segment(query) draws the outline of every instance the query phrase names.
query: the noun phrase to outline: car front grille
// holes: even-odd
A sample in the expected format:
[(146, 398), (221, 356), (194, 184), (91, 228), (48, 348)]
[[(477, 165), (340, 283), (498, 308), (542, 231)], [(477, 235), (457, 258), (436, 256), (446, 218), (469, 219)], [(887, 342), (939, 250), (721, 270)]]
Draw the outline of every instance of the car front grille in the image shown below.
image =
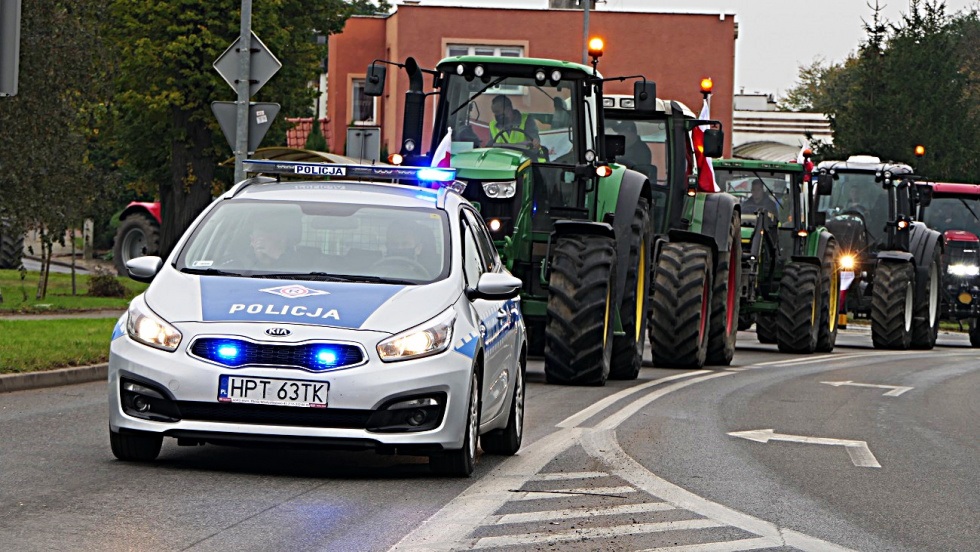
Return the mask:
[(189, 349), (192, 355), (214, 363), (233, 368), (248, 366), (261, 366), (294, 367), (315, 372), (320, 372), (359, 365), (367, 361), (363, 349), (356, 345), (339, 343), (307, 343), (295, 345), (256, 343), (240, 339), (203, 337), (196, 339)]
[(229, 404), (183, 401), (177, 401), (179, 417), (184, 420), (265, 425), (310, 427), (319, 428), (340, 428), (363, 429), (368, 426), (368, 421), (374, 411), (370, 410), (305, 408), (246, 404)]

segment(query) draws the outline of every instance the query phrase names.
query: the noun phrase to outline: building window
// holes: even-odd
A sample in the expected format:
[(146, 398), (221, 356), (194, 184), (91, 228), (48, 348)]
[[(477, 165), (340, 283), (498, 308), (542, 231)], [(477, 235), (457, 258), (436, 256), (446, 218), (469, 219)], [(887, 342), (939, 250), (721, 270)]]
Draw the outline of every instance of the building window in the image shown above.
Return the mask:
[[(447, 57), (464, 56), (470, 55), (479, 56), (516, 57), (524, 57), (524, 46), (518, 46), (473, 45), (460, 44), (449, 44), (447, 47)], [(505, 94), (524, 94), (523, 87), (515, 85), (500, 85), (492, 88), (490, 92)]]
[(376, 98), (365, 94), (365, 79), (353, 79), (351, 93), (351, 117), (353, 125), (375, 125), (377, 120)]

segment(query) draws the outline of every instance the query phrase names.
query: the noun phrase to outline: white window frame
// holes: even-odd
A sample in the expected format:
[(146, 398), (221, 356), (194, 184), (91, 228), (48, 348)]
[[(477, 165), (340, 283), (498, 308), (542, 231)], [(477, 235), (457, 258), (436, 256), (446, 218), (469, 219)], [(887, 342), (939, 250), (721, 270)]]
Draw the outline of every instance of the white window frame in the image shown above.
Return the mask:
[[(506, 58), (510, 57), (515, 58), (521, 58), (525, 57), (526, 46), (522, 44), (490, 44), (455, 42), (446, 42), (445, 47), (446, 57), (454, 57), (464, 55), (472, 56), (479, 55), (489, 55), (484, 53), (476, 54), (477, 49), (493, 50), (492, 56)], [(505, 85), (494, 87), (493, 93), (509, 95), (522, 95), (526, 92), (522, 86)], [(462, 50), (466, 48), (466, 54), (450, 52), (454, 49)], [(518, 55), (503, 55), (505, 51), (509, 53), (515, 53)]]
[(351, 124), (354, 126), (377, 126), (378, 118), (378, 97), (371, 97), (372, 105), (372, 112), (371, 119), (367, 120), (357, 120), (353, 118), (357, 111), (355, 93), (358, 83), (362, 83), (366, 84), (366, 76), (360, 76), (352, 75), (350, 81), (350, 106)]

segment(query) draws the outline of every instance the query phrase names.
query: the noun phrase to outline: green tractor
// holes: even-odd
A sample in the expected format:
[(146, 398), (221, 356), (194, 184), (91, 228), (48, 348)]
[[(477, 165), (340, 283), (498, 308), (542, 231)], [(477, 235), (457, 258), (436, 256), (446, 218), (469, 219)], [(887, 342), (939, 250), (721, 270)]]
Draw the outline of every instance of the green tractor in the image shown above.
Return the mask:
[(838, 267), (838, 249), (836, 239), (824, 226), (823, 216), (814, 209), (817, 195), (830, 195), (832, 183), (828, 181), (814, 187), (811, 178), (812, 165), (806, 157), (802, 163), (725, 159), (716, 159), (713, 163), (717, 181), (723, 189), (739, 198), (741, 209), (742, 280), (739, 328), (745, 331), (754, 323), (759, 342), (776, 343), (780, 351), (805, 354), (832, 351), (836, 343), (841, 276)]
[[(523, 281), (522, 305), (531, 351), (544, 354), (546, 379), (554, 384), (603, 385), (607, 379), (636, 379), (641, 366), (650, 303), (655, 227), (660, 228), (659, 196), (646, 174), (609, 162), (625, 147), (622, 136), (605, 137), (603, 112), (603, 79), (595, 69), (599, 52), (593, 52), (593, 66), (547, 59), (466, 56), (443, 59), (434, 70), (421, 69), (411, 58), (401, 65), (409, 75), (401, 150), (390, 161), (413, 165), (436, 165), (446, 158), (466, 187), (463, 195), (479, 206), (506, 267)], [(658, 108), (654, 83), (638, 77), (623, 77), (635, 79), (633, 99), (637, 113), (654, 113)], [(422, 125), (426, 95), (437, 95), (434, 129), (430, 152), (421, 154)], [(382, 94), (386, 68), (377, 62), (368, 67), (367, 94)], [(708, 150), (721, 150), (722, 132), (711, 131), (704, 137)], [(423, 92), (423, 74), (432, 74), (436, 93)], [(698, 301), (710, 300), (710, 285), (699, 282)], [(670, 164), (685, 159), (682, 153), (671, 156)]]

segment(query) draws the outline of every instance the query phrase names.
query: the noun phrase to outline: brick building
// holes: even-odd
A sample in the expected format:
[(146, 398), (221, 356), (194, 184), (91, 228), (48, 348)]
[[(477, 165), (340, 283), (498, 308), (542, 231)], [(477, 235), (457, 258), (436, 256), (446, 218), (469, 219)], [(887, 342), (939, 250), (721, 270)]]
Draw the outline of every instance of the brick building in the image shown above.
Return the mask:
[[(583, 14), (581, 10), (551, 9), (506, 9), (427, 6), (416, 3), (398, 5), (396, 11), (385, 16), (362, 16), (349, 18), (343, 31), (329, 37), (327, 120), (330, 151), (345, 153), (346, 128), (351, 125), (381, 126), (383, 148), (395, 152), (401, 138), (401, 116), (409, 81), (403, 70), (389, 70), (385, 95), (375, 99), (362, 94), (366, 69), (375, 58), (401, 62), (410, 55), (423, 67), (433, 68), (443, 57), (470, 54), (548, 58), (582, 62)], [(724, 123), (726, 135), (731, 136), (737, 25), (732, 14), (707, 14), (594, 11), (590, 17), (590, 35), (602, 37), (606, 41), (605, 55), (600, 59), (599, 70), (605, 76), (642, 74), (657, 83), (658, 97), (682, 101), (696, 113), (701, 110), (700, 79), (710, 77), (715, 81), (711, 115)], [(632, 94), (632, 81), (607, 83), (606, 92), (614, 94)], [(432, 103), (427, 105), (424, 150), (431, 141)], [(730, 154), (730, 139), (725, 149)]]

